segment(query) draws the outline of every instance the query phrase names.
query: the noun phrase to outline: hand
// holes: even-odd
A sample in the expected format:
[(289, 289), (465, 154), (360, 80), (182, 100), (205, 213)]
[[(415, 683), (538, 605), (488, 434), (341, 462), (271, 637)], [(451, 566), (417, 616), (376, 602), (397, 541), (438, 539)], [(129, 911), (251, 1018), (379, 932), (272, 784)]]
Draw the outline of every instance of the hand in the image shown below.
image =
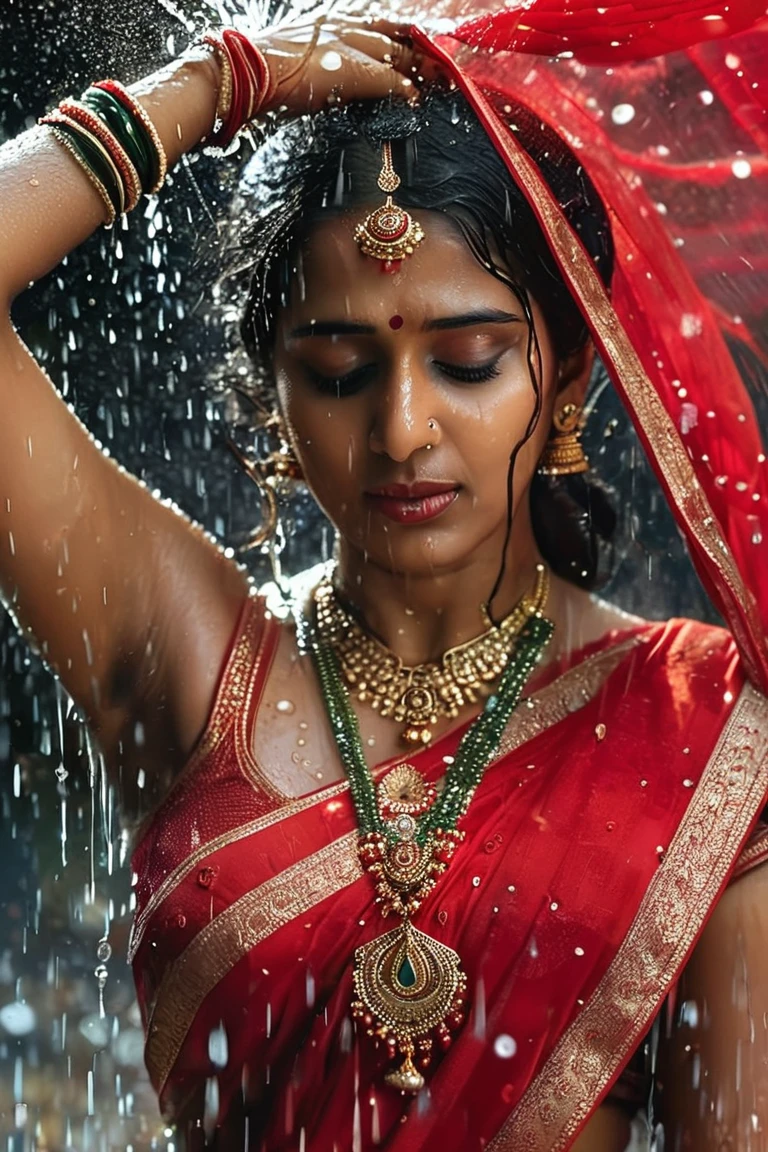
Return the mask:
[(294, 116), (317, 110), (329, 103), (361, 99), (372, 99), (395, 95), (413, 102), (418, 96), (417, 82), (424, 78), (422, 58), (414, 50), (408, 39), (408, 26), (385, 20), (347, 18), (342, 21), (326, 20), (278, 25), (254, 37), (254, 43), (265, 56), (270, 69), (271, 87), (261, 110), (287, 108)]

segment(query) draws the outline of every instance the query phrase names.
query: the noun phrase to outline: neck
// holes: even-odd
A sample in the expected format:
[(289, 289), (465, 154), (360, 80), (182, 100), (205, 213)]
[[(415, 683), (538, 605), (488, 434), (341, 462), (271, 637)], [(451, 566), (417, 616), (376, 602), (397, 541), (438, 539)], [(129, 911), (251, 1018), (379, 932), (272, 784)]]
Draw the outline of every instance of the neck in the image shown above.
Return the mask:
[[(343, 541), (339, 545), (337, 585), (345, 600), (354, 607), (364, 623), (407, 667), (440, 659), (446, 651), (479, 635), (487, 628), (481, 609), (487, 602), (499, 574), (502, 541), (494, 538), (459, 565), (449, 570), (400, 573), (382, 568)], [(529, 519), (520, 517), (513, 526), (504, 576), (491, 606), (494, 619), (498, 621), (509, 613), (524, 594), (532, 590), (541, 556), (535, 543)]]

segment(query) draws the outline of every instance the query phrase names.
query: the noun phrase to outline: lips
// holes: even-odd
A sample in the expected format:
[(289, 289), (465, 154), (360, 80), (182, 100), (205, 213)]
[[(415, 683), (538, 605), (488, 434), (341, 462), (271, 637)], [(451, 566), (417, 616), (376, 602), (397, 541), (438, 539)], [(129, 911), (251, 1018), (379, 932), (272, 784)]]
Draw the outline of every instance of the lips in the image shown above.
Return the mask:
[(441, 514), (454, 503), (459, 494), (460, 486), (449, 481), (422, 481), (409, 484), (394, 484), (382, 486), (367, 492), (366, 496), (369, 503), (375, 510), (394, 522), (405, 525), (422, 523), (433, 519)]
[(459, 486), (454, 482), (448, 481), (432, 481), (426, 480), (409, 484), (396, 483), (379, 487), (369, 490), (367, 494), (374, 497), (389, 497), (405, 500), (437, 495), (442, 493), (455, 491)]

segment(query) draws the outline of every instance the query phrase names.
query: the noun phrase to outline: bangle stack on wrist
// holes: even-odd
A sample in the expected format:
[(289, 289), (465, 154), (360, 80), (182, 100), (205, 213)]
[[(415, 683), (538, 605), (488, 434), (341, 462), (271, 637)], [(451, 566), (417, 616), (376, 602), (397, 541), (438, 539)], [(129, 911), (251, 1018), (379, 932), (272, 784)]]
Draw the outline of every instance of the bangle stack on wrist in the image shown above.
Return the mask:
[(122, 85), (112, 79), (93, 84), (79, 100), (65, 100), (55, 109), (40, 118), (39, 123), (48, 125), (56, 138), (70, 153), (84, 171), (104, 202), (107, 224), (136, 207), (143, 193), (155, 193), (162, 187), (166, 172), (166, 157), (158, 134), (145, 110)]
[(219, 33), (209, 32), (200, 40), (201, 45), (210, 49), (215, 56), (220, 70), (220, 84), (214, 129), (204, 142), (225, 149), (245, 126), (256, 117), (270, 91), (270, 74), (266, 58), (245, 35), (233, 29), (226, 28)]

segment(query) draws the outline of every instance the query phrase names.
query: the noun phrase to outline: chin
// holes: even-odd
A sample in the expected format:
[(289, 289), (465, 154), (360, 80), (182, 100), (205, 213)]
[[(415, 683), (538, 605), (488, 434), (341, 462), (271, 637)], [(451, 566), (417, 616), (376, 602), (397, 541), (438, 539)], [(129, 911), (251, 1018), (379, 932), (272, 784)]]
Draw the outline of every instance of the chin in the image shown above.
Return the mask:
[(465, 528), (457, 526), (441, 529), (433, 525), (403, 527), (395, 526), (368, 534), (365, 538), (346, 536), (347, 542), (355, 551), (364, 552), (367, 561), (381, 568), (401, 575), (418, 577), (435, 576), (462, 569), (471, 561), (483, 539), (475, 525), (471, 537)]

